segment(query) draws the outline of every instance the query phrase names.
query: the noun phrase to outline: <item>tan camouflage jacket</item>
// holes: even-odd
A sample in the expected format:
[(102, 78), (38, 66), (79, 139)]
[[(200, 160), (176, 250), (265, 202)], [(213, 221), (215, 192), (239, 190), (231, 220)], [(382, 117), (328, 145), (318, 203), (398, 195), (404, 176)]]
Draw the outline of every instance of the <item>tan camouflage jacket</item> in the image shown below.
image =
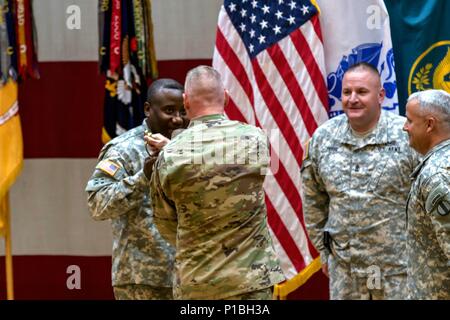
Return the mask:
[(151, 181), (152, 199), (156, 223), (162, 235), (176, 246), (175, 279), (174, 295), (175, 299), (221, 299), (266, 288), (285, 280), (274, 252), (267, 224), (267, 218), (263, 187), (264, 175), (260, 174), (267, 168), (268, 158), (267, 138), (261, 130), (253, 126), (225, 119), (224, 115), (210, 115), (191, 121), (189, 128), (175, 138), (163, 150), (157, 160)]

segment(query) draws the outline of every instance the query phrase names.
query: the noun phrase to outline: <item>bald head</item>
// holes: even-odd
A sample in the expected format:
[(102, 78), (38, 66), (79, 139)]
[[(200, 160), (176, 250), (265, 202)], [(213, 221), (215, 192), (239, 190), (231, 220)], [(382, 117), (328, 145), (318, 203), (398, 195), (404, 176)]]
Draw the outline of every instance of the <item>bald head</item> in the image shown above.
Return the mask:
[(226, 100), (226, 94), (222, 82), (220, 74), (214, 68), (207, 66), (199, 66), (190, 70), (187, 74), (185, 82), (185, 105), (188, 116), (190, 119), (209, 114), (223, 113)]

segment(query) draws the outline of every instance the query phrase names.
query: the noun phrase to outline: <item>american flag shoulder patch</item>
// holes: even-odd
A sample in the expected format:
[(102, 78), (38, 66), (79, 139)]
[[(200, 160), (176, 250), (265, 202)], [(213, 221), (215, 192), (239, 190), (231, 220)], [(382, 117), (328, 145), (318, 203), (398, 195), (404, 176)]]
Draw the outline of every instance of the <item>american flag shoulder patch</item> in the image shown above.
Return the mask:
[(99, 169), (108, 174), (111, 176), (114, 176), (117, 171), (120, 167), (120, 166), (110, 160), (101, 160), (96, 167), (98, 169)]

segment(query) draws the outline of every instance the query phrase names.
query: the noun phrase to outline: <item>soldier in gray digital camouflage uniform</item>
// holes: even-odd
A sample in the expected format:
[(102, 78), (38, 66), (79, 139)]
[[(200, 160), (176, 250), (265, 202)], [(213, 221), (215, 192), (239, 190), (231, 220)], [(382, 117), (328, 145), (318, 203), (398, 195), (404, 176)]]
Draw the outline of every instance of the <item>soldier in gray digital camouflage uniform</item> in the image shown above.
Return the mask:
[(408, 267), (407, 287), (410, 299), (450, 299), (450, 94), (441, 90), (429, 90), (421, 92), (413, 93), (408, 99), (406, 112), (407, 120), (403, 129), (408, 132), (411, 147), (424, 156), (422, 161), (412, 175), (413, 181), (407, 207), (408, 235), (407, 241)]
[(187, 125), (182, 97), (183, 89), (182, 85), (173, 79), (161, 79), (152, 83), (148, 91), (148, 99), (145, 105), (145, 112), (146, 118), (141, 126), (134, 128), (112, 140), (103, 147), (99, 156), (99, 161), (92, 176), (87, 184), (88, 204), (92, 217), (96, 220), (111, 220), (113, 236), (112, 273), (112, 283), (116, 299), (173, 299), (172, 292), (172, 280), (174, 253), (174, 248), (161, 237), (153, 222), (153, 216), (149, 194), (149, 180), (153, 163), (150, 159), (145, 147), (144, 136), (145, 131), (155, 134), (159, 133), (169, 138), (172, 131)]
[(418, 156), (408, 145), (408, 137), (402, 130), (404, 118), (381, 109), (381, 104), (385, 95), (378, 72), (372, 65), (360, 63), (349, 68), (343, 79), (342, 99), (344, 114), (329, 120), (317, 129), (309, 143), (302, 166), (302, 176), (304, 215), (307, 230), (311, 240), (320, 252), (323, 272), (330, 277), (330, 299), (406, 299), (406, 202), (411, 183), (409, 177), (418, 162)]
[(272, 245), (272, 240), (268, 230), (263, 181), (269, 160), (267, 138), (261, 129), (236, 121), (227, 120), (223, 114), (227, 97), (218, 72), (211, 67), (201, 66), (190, 71), (186, 78), (184, 99), (186, 111), (191, 122), (188, 128), (169, 143), (160, 153), (154, 169), (151, 182), (152, 201), (156, 223), (162, 236), (176, 246), (174, 299), (272, 299), (272, 285), (285, 280)]

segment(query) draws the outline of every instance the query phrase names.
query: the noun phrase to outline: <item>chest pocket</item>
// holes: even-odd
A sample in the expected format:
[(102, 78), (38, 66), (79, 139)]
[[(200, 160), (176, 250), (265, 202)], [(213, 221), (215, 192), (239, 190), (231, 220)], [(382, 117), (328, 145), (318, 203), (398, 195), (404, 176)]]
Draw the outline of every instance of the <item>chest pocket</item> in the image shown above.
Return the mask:
[(390, 195), (394, 192), (402, 194), (404, 188), (406, 198), (409, 182), (408, 160), (406, 156), (400, 152), (400, 147), (396, 145), (386, 145), (384, 146), (373, 146), (374, 149), (370, 152), (374, 154), (374, 166), (372, 174), (367, 186), (367, 190), (384, 196)]
[(321, 156), (319, 160), (318, 172), (322, 179), (329, 194), (334, 195), (347, 191), (350, 187), (350, 159), (351, 155), (350, 151), (345, 148), (345, 146), (334, 146), (328, 145), (322, 147), (321, 153), (320, 151)]

